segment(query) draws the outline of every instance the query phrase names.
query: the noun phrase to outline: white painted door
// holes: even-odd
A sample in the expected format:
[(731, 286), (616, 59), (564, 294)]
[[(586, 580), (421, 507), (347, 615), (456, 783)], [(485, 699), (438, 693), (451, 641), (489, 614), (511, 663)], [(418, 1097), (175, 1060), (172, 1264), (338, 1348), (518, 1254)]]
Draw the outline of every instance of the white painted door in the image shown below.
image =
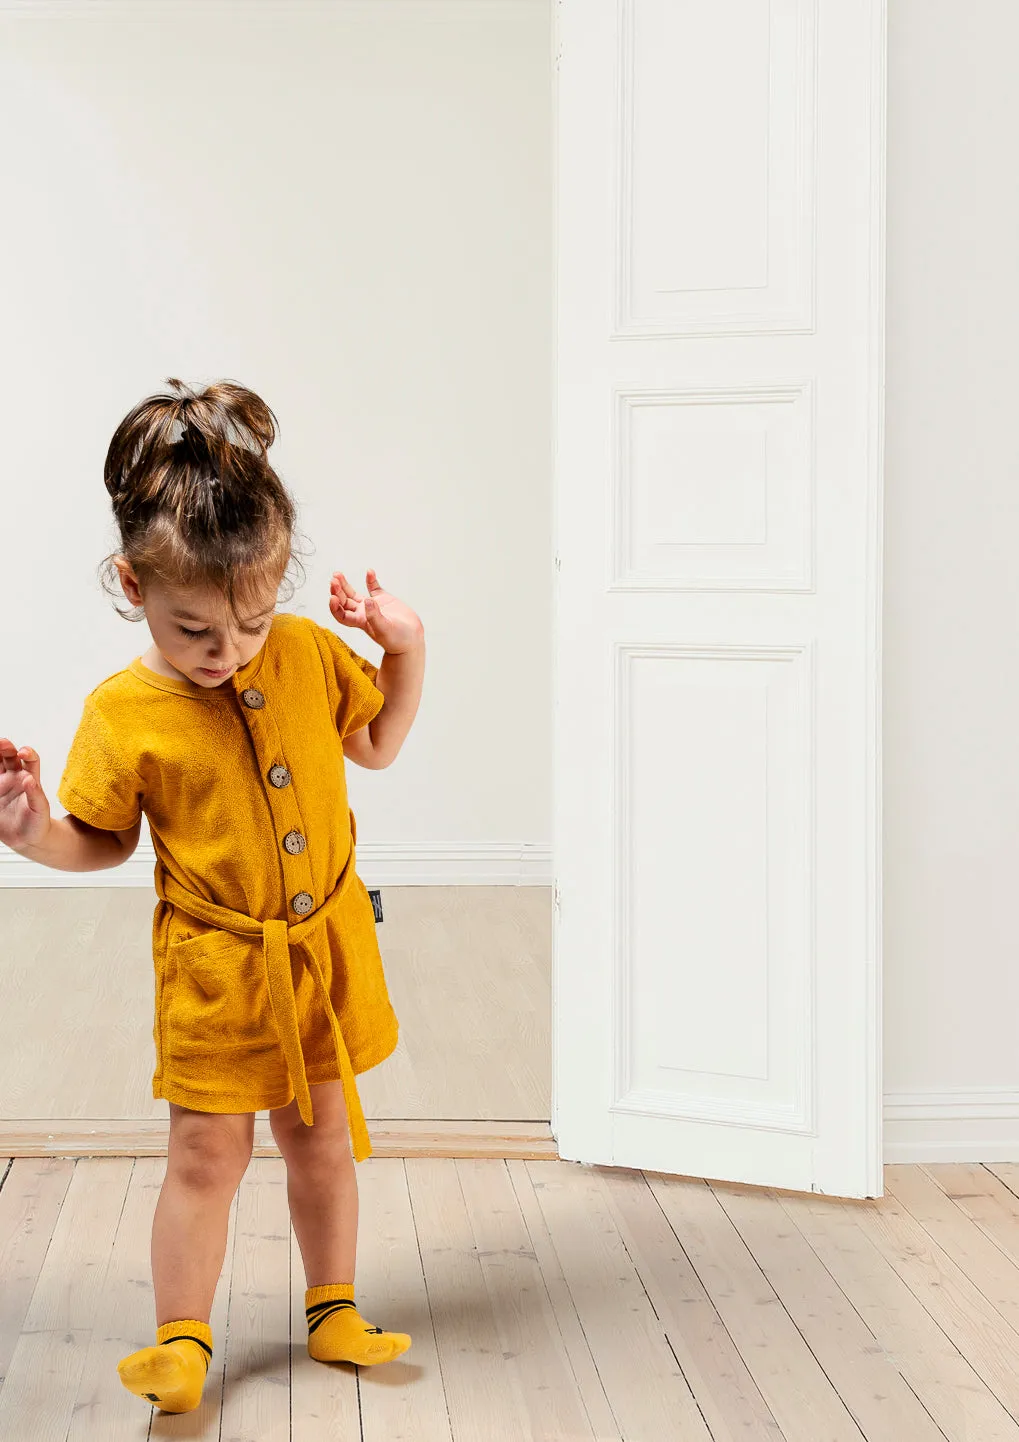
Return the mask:
[(553, 1129), (563, 1158), (857, 1197), (881, 1195), (879, 603), (883, 388), (884, 0), (558, 0), (556, 549), (557, 553), (554, 1048)]

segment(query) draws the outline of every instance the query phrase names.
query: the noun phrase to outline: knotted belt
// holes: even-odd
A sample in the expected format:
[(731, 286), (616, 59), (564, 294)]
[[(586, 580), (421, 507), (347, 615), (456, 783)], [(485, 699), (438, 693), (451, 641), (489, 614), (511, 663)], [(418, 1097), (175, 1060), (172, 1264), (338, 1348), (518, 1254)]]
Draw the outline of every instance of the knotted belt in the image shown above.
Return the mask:
[(334, 890), (316, 910), (293, 924), (277, 918), (258, 921), (242, 913), (211, 902), (189, 891), (160, 865), (156, 866), (156, 895), (187, 914), (218, 929), (242, 936), (261, 937), (269, 994), (279, 1038), (296, 1095), (300, 1116), (305, 1125), (313, 1125), (312, 1103), (300, 1040), (289, 947), (302, 947), (308, 967), (323, 1002), (331, 1026), (346, 1106), (354, 1160), (359, 1162), (371, 1155), (371, 1145), (350, 1058), (327, 990), (320, 964), (310, 943), (311, 936), (338, 907), (354, 879), (354, 846)]

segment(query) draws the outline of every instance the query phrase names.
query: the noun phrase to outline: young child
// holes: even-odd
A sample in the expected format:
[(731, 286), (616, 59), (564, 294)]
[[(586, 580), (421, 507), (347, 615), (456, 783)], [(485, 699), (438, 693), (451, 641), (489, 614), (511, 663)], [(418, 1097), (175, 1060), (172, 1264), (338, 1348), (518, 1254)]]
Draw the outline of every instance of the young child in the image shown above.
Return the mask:
[(255, 1111), (269, 1109), (272, 1132), (286, 1163), (289, 1206), (307, 1277), (308, 1352), (319, 1361), (388, 1362), (409, 1348), (411, 1337), (374, 1326), (355, 1310), (354, 1283), (358, 1209), (355, 1163), (372, 1154), (354, 1076), (384, 1061), (397, 1045), (398, 1024), (386, 989), (370, 897), (355, 871), (355, 822), (347, 801), (344, 759), (374, 770), (392, 764), (417, 713), (424, 667), (423, 627), (417, 615), (368, 576), (365, 596), (335, 573), (328, 604), (337, 623), (364, 630), (385, 651), (378, 668), (354, 652), (332, 629), (275, 608), (294, 553), (295, 507), (266, 456), (276, 434), (276, 417), (256, 394), (230, 381), (195, 391), (171, 379), (172, 393), (150, 396), (126, 415), (111, 440), (104, 471), (122, 544), (104, 565), (134, 608), (143, 608), (153, 645), (89, 692), (57, 794), (68, 815), (51, 817), (35, 750), (0, 737), (0, 840), (25, 856), (59, 869), (81, 871), (113, 867), (132, 855), (144, 812), (156, 851), (153, 943), (155, 998), (153, 1095), (170, 1103), (168, 1160), (151, 1232), (156, 1340), (117, 1365), (124, 1387), (169, 1413), (197, 1409), (213, 1349), (209, 1316), (225, 1253), (229, 1207), (251, 1155)]

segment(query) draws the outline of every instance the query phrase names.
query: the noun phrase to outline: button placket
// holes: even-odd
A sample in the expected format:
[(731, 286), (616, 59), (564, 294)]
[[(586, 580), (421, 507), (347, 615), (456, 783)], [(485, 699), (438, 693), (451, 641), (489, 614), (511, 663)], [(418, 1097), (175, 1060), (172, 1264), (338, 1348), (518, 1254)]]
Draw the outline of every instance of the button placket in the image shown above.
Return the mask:
[(282, 738), (272, 710), (272, 702), (261, 690), (247, 688), (238, 695), (258, 766), (266, 782), (265, 788), (280, 864), (286, 918), (292, 921), (311, 912), (325, 898), (315, 895), (310, 858), (292, 772), (287, 764)]

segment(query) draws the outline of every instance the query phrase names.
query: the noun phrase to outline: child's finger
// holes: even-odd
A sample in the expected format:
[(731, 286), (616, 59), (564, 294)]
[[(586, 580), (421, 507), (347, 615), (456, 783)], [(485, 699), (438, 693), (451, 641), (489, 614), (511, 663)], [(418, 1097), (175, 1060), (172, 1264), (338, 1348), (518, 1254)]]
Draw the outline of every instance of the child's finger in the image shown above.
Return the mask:
[(23, 791), (30, 810), (36, 813), (45, 814), (48, 809), (48, 804), (39, 781), (37, 777), (30, 773), (25, 776), (23, 783)]
[(372, 569), (369, 569), (366, 574), (367, 585), (369, 592), (383, 589), (379, 584), (376, 572)]
[(17, 751), (12, 742), (7, 738), (0, 738), (0, 769), (14, 771), (22, 770), (22, 764)]
[(338, 581), (345, 595), (353, 599), (357, 600), (357, 594), (354, 589), (347, 580), (344, 574), (337, 572), (334, 579)]
[(36, 784), (40, 784), (40, 770), (41, 762), (38, 754), (33, 748), (26, 746), (19, 749), (18, 756), (32, 777)]

